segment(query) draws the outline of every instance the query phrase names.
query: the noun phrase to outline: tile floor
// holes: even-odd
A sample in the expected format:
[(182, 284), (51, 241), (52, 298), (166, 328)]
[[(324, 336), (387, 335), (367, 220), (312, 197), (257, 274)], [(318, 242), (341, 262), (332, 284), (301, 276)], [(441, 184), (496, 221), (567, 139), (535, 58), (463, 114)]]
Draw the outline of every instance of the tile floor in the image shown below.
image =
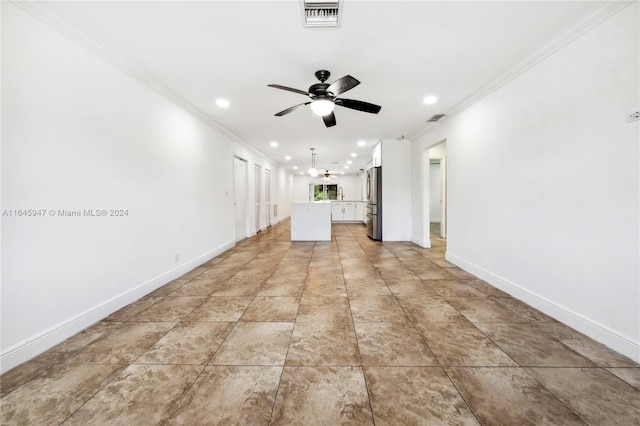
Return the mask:
[(345, 424), (407, 425), (538, 425), (543, 424), (640, 425), (640, 367), (635, 363), (576, 332), (445, 261), (443, 240), (436, 238), (432, 249), (422, 249), (410, 243), (379, 243), (367, 239), (363, 225), (335, 224), (333, 242), (291, 242), (288, 221), (248, 240), (1, 377), (1, 424), (47, 425), (193, 425), (216, 424), (332, 425)]

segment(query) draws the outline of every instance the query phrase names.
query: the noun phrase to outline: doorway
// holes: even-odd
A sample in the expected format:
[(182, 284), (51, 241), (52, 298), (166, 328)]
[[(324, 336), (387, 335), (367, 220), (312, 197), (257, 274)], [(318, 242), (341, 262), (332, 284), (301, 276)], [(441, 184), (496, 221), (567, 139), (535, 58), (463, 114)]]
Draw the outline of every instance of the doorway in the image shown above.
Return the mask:
[(425, 152), (426, 161), (425, 162), (429, 169), (428, 174), (429, 178), (427, 187), (424, 189), (429, 192), (427, 198), (429, 201), (429, 205), (425, 207), (429, 210), (427, 215), (425, 211), (425, 216), (430, 218), (425, 231), (430, 231), (431, 235), (435, 234), (441, 236), (439, 237), (446, 240), (447, 234), (447, 162), (446, 141), (442, 141)]
[(254, 168), (255, 170), (255, 228), (256, 232), (260, 232), (261, 228), (260, 227), (260, 218), (261, 210), (260, 206), (261, 190), (261, 166), (256, 164)]
[(248, 191), (248, 170), (247, 161), (238, 157), (234, 157), (234, 188), (235, 224), (235, 242), (240, 241), (248, 237), (248, 229), (247, 199)]

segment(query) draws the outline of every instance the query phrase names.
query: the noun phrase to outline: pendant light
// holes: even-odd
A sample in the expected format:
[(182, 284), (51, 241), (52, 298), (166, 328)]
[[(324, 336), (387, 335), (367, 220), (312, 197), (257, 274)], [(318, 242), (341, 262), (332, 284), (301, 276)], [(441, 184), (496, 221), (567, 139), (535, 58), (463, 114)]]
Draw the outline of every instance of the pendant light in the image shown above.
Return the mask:
[(310, 149), (312, 153), (312, 158), (311, 167), (308, 171), (309, 175), (313, 177), (317, 177), (318, 176), (318, 172), (315, 166), (315, 148), (310, 148)]

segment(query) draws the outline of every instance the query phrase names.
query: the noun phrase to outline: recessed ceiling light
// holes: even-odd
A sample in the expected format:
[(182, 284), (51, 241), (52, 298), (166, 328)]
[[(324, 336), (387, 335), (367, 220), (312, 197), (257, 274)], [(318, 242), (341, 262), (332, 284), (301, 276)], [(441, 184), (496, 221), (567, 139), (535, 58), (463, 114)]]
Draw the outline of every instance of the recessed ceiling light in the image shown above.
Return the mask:
[(351, 160), (347, 160), (347, 164), (352, 164), (352, 161)]
[(357, 157), (357, 153), (352, 153), (350, 154), (352, 158), (353, 156), (354, 158)]
[(344, 168), (347, 169), (350, 167), (347, 165), (345, 165)]
[(433, 95), (429, 95), (424, 98), (423, 101), (426, 104), (432, 104), (436, 102), (437, 101), (437, 97)]
[(303, 173), (302, 171), (298, 174), (303, 175), (304, 175), (304, 171)]
[(293, 169), (296, 170), (298, 169), (298, 166), (293, 166)]
[(343, 171), (339, 173), (342, 175), (343, 175), (346, 173)]
[(221, 108), (227, 108), (230, 106), (230, 102), (228, 100), (224, 99), (217, 99), (216, 101), (216, 105)]
[(287, 160), (291, 160), (291, 156), (288, 155), (284, 157), (286, 161)]
[(270, 144), (270, 146), (275, 148), (276, 147), (278, 146), (278, 143), (274, 141), (271, 141)]
[(360, 146), (365, 146), (366, 144), (366, 142), (364, 141), (358, 141), (357, 145)]

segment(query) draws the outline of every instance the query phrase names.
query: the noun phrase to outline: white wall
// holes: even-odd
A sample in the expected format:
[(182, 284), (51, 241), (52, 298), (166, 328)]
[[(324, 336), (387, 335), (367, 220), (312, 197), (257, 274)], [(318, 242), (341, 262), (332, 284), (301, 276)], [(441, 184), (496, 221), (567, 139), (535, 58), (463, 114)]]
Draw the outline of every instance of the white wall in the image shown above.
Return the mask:
[(397, 140), (381, 140), (382, 182), (382, 241), (409, 241), (411, 237), (411, 217), (412, 171), (410, 166), (411, 158), (411, 142), (406, 139)]
[[(233, 141), (95, 55), (5, 1), (2, 6), (2, 209), (44, 209), (44, 217), (2, 217), (1, 359), (3, 372), (24, 361), (125, 305), (234, 245), (233, 160), (234, 154), (272, 170), (278, 170), (278, 165)], [(274, 199), (280, 206), (277, 221), (289, 215), (288, 173), (281, 172), (272, 180)], [(59, 209), (127, 209), (127, 217), (59, 217)], [(254, 183), (252, 166), (248, 182)]]
[[(640, 107), (638, 5), (637, 1), (453, 118), (448, 119), (413, 144), (414, 157), (446, 137), (448, 160), (448, 246), (447, 259), (577, 329), (638, 361), (640, 357), (639, 192), (639, 123), (625, 123), (625, 113)], [(429, 214), (418, 209), (413, 215)]]
[[(362, 180), (360, 176), (354, 175), (340, 175), (338, 179), (332, 179), (328, 184), (336, 184), (343, 189), (345, 201), (358, 201), (362, 200)], [(309, 202), (309, 184), (324, 184), (323, 180), (319, 178), (313, 178), (308, 175), (293, 175), (293, 194), (292, 198), (294, 203), (305, 203)]]

